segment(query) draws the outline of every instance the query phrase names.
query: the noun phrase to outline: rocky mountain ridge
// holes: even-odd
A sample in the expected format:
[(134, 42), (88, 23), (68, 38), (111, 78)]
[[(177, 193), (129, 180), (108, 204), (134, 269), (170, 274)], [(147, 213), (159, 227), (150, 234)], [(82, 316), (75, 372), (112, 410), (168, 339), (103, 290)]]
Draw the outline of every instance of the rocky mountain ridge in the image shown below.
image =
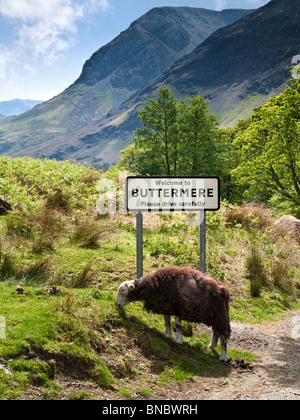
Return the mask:
[(174, 92), (178, 99), (183, 98), (186, 94), (193, 95), (201, 94), (208, 99), (211, 111), (216, 113), (223, 126), (233, 125), (240, 119), (250, 116), (253, 109), (283, 91), (291, 78), (291, 72), (295, 56), (299, 56), (300, 48), (300, 3), (296, 0), (272, 0), (268, 4), (251, 14), (217, 31), (209, 37), (191, 53), (183, 57), (176, 62), (154, 81), (147, 84), (125, 102), (114, 116), (101, 121), (95, 132), (90, 131), (87, 135), (80, 133), (80, 142), (94, 142), (96, 151), (97, 144), (103, 144), (101, 155), (105, 158), (113, 141), (117, 143), (127, 138), (129, 142), (133, 130), (137, 124), (137, 112), (142, 105), (147, 102), (147, 98), (156, 96), (159, 87), (167, 86)]
[[(291, 77), (292, 58), (300, 52), (300, 5), (298, 0), (272, 0), (267, 5), (216, 31), (191, 52), (180, 57), (155, 79), (154, 75), (162, 69), (157, 67), (165, 57), (165, 51), (170, 51), (171, 40), (177, 35), (177, 41), (172, 44), (172, 51), (180, 50), (183, 55), (189, 44), (186, 29), (178, 23), (177, 8), (154, 9), (130, 26), (130, 28), (109, 44), (98, 51), (87, 61), (78, 80), (59, 96), (27, 113), (0, 125), (0, 153), (15, 154), (19, 153), (39, 157), (43, 155), (59, 159), (74, 159), (94, 164), (113, 163), (118, 159), (120, 150), (124, 149), (131, 142), (132, 132), (138, 125), (137, 114), (139, 108), (146, 102), (148, 97), (155, 97), (160, 86), (169, 86), (179, 99), (188, 94), (192, 95), (201, 94), (210, 101), (211, 111), (216, 112), (223, 125), (229, 125), (251, 114), (252, 109), (283, 90)], [(197, 31), (190, 23), (190, 8), (178, 8), (184, 11), (185, 25), (190, 28), (189, 42)], [(133, 66), (135, 56), (142, 67)], [(102, 102), (101, 109), (96, 110), (94, 104)], [(161, 58), (162, 41), (165, 47), (164, 54)], [(153, 40), (159, 35), (157, 47)], [(197, 8), (193, 9), (192, 14), (194, 19)], [(130, 39), (126, 50), (126, 36)], [(147, 70), (154, 72), (147, 76)], [(154, 25), (152, 16), (156, 16)], [(141, 57), (148, 63), (147, 67)]]
[[(119, 109), (121, 104), (143, 86), (157, 77), (180, 57), (189, 53), (215, 31), (250, 13), (250, 10), (225, 10), (220, 12), (203, 9), (184, 7), (164, 7), (153, 9), (136, 21), (109, 44), (99, 49), (85, 64), (81, 75), (72, 85), (59, 95), (28, 112), (1, 124), (0, 131), (0, 153), (30, 155), (38, 158), (44, 155), (61, 159), (73, 158), (90, 162), (110, 162), (118, 158), (119, 148), (131, 141), (127, 135), (122, 139), (122, 145), (118, 145), (114, 139), (109, 147), (110, 151), (103, 156), (97, 156), (89, 150), (95, 143), (95, 139), (86, 139), (82, 143), (79, 138), (94, 132), (101, 120), (109, 118)], [(100, 144), (97, 155), (102, 153)], [(83, 153), (79, 152), (82, 146)]]

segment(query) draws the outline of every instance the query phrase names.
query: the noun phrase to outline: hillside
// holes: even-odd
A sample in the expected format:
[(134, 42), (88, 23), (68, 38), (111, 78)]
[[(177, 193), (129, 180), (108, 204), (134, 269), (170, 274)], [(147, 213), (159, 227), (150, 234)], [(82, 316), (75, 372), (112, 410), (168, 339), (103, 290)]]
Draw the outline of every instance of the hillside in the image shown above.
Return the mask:
[[(223, 125), (232, 124), (239, 119), (251, 115), (252, 109), (283, 90), (291, 76), (292, 58), (300, 52), (300, 6), (298, 0), (272, 0), (270, 3), (251, 14), (215, 32), (189, 54), (182, 57), (153, 82), (150, 82), (134, 94), (117, 109), (110, 112), (105, 118), (101, 118), (70, 134), (48, 140), (46, 135), (39, 128), (39, 116), (34, 120), (39, 134), (35, 139), (34, 134), (29, 141), (25, 135), (22, 139), (23, 149), (18, 152), (35, 156), (45, 155), (63, 159), (72, 158), (96, 164), (108, 162), (113, 164), (119, 157), (119, 151), (125, 148), (131, 142), (132, 132), (138, 125), (137, 114), (139, 107), (146, 102), (149, 96), (156, 96), (158, 87), (168, 85), (179, 99), (186, 94), (194, 95), (199, 93), (210, 100), (210, 109), (218, 115)], [(0, 146), (2, 152), (16, 153), (19, 142), (7, 143), (8, 135), (6, 131), (10, 126), (12, 131), (18, 129), (20, 120), (15, 120), (19, 124), (3, 123), (0, 128), (2, 138)], [(17, 140), (17, 136), (11, 132), (9, 138)], [(26, 113), (22, 118), (26, 121)], [(56, 131), (53, 123), (52, 130)]]
[[(170, 399), (170, 389), (178, 399), (194, 399), (199, 386), (201, 399), (221, 393), (226, 399), (226, 391), (236, 395), (236, 380), (243, 370), (243, 376), (251, 373), (252, 383), (256, 378), (263, 388), (266, 377), (260, 363), (257, 374), (255, 361), (262, 351), (274, 364), (275, 352), (284, 343), (258, 329), (263, 321), (262, 329), (269, 323), (299, 307), (300, 287), (299, 283), (300, 265), (299, 245), (273, 224), (276, 218), (266, 207), (248, 204), (241, 207), (223, 205), (219, 212), (207, 214), (207, 272), (228, 285), (231, 291), (231, 314), (233, 336), (229, 344), (229, 357), (233, 359), (224, 364), (218, 361), (220, 347), (215, 352), (208, 349), (210, 330), (201, 325), (183, 323), (184, 344), (179, 346), (164, 336), (163, 316), (146, 313), (140, 303), (133, 304), (122, 310), (117, 309), (114, 302), (116, 291), (121, 282), (135, 278), (136, 273), (135, 252), (136, 236), (134, 215), (112, 214), (100, 217), (96, 215), (97, 183), (104, 175), (94, 169), (70, 163), (17, 157), (12, 159), (3, 155), (0, 159), (1, 193), (17, 209), (0, 218), (0, 399), (144, 399), (155, 398)], [(197, 268), (199, 263), (199, 227), (190, 225), (183, 214), (150, 214), (144, 216), (144, 272), (148, 273), (167, 265), (185, 265)], [(250, 291), (251, 278), (262, 267), (264, 276), (260, 297), (252, 298)], [(285, 363), (282, 375), (288, 388), (294, 389), (293, 375), (298, 373), (291, 368), (287, 373)], [(297, 353), (291, 340), (285, 337), (286, 348), (284, 354)], [(256, 386), (248, 392), (243, 385), (243, 395), (259, 396)], [(6, 339), (2, 339), (4, 318)], [(257, 324), (255, 328), (241, 323)]]
[[(190, 52), (216, 30), (252, 12), (248, 10), (226, 10), (219, 12), (194, 8), (174, 8), (164, 7), (153, 9), (136, 21), (113, 41), (98, 50), (85, 64), (81, 75), (77, 81), (58, 96), (28, 112), (1, 125), (0, 134), (0, 153), (16, 154), (20, 153), (40, 157), (44, 154), (62, 159), (77, 155), (77, 159), (90, 161), (95, 157), (96, 162), (114, 161), (120, 149), (120, 144), (111, 144), (112, 153), (108, 151), (107, 156), (101, 156), (101, 147), (96, 156), (88, 150), (94, 145), (95, 141), (77, 142), (78, 134), (73, 136), (74, 131), (82, 129), (87, 134), (94, 131), (93, 123), (97, 128), (98, 121), (118, 107), (140, 88), (158, 76), (179, 58)], [(70, 134), (70, 140), (66, 141), (62, 136)]]
[(252, 14), (233, 24), (216, 32), (190, 54), (177, 62), (152, 84), (141, 91), (135, 100), (152, 95), (159, 85), (168, 85), (181, 96), (187, 94), (194, 95), (200, 93), (210, 100), (210, 107), (212, 111), (217, 113), (224, 123), (228, 123), (239, 117), (243, 116), (243, 112), (248, 110), (250, 105), (256, 105), (264, 102), (270, 97), (282, 91), (290, 77), (293, 57), (299, 53), (300, 47), (300, 3), (296, 0), (273, 0), (268, 4)]
[(296, 0), (273, 0), (264, 7), (240, 20), (214, 33), (191, 53), (178, 61), (153, 82), (146, 85), (121, 106), (114, 118), (103, 120), (100, 125), (85, 137), (83, 132), (78, 133), (81, 142), (87, 141), (98, 145), (102, 148), (101, 156), (106, 156), (103, 150), (108, 150), (119, 139), (130, 139), (133, 130), (137, 125), (137, 113), (142, 104), (146, 103), (148, 97), (155, 97), (160, 86), (168, 86), (179, 99), (187, 94), (192, 95), (200, 94), (209, 100), (209, 106), (211, 111), (217, 114), (223, 126), (232, 125), (240, 119), (250, 116), (253, 109), (284, 90), (291, 77), (292, 59), (300, 50), (300, 3)]
[[(159, 87), (167, 85), (179, 99), (187, 94), (194, 95), (199, 93), (210, 101), (209, 106), (212, 112), (216, 112), (223, 125), (232, 125), (240, 119), (250, 116), (253, 109), (284, 90), (291, 77), (292, 58), (300, 52), (300, 3), (296, 0), (274, 0), (257, 11), (230, 25), (215, 32), (191, 53), (179, 60), (154, 81), (149, 83), (121, 105), (115, 114), (73, 134), (62, 138), (66, 145), (60, 148), (62, 156), (70, 156), (80, 159), (88, 159), (89, 155), (100, 159), (111, 163), (118, 159), (117, 153), (131, 142), (132, 132), (138, 125), (137, 112), (142, 105), (147, 102), (147, 98), (156, 96)], [(49, 150), (54, 150), (55, 144), (48, 143)], [(72, 154), (68, 155), (70, 143), (74, 149)], [(39, 148), (40, 152), (46, 152), (47, 148)]]

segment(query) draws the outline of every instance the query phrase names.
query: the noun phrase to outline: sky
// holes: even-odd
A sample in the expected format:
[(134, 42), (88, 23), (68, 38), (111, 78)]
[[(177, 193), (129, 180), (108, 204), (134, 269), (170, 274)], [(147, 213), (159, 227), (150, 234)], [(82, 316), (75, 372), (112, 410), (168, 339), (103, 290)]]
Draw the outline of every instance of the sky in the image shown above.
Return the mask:
[(251, 9), (261, 7), (270, 0), (0, 0), (0, 102), (17, 98), (25, 99), (48, 100), (60, 93), (70, 85), (79, 77), (84, 63), (93, 53), (116, 37), (122, 31), (126, 30), (132, 22), (154, 7), (171, 6), (180, 6), (201, 7), (214, 10), (221, 10), (231, 8), (238, 8)]

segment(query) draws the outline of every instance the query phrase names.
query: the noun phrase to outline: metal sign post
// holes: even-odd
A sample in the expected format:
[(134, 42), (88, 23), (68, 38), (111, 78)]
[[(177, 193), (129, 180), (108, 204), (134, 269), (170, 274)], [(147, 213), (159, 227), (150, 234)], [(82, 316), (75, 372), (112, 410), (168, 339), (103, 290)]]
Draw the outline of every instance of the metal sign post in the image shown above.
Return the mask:
[(136, 177), (128, 177), (126, 181), (126, 205), (129, 212), (136, 213), (137, 247), (137, 278), (143, 277), (143, 212), (168, 212), (172, 211), (185, 212), (200, 212), (200, 271), (206, 272), (206, 211), (215, 211), (220, 209), (220, 183), (219, 178), (204, 176), (198, 177)]
[(204, 273), (206, 272), (206, 211), (201, 209), (200, 214), (200, 271)]
[(137, 278), (139, 278), (143, 277), (143, 215), (141, 212), (137, 213), (136, 214), (136, 250), (137, 270)]

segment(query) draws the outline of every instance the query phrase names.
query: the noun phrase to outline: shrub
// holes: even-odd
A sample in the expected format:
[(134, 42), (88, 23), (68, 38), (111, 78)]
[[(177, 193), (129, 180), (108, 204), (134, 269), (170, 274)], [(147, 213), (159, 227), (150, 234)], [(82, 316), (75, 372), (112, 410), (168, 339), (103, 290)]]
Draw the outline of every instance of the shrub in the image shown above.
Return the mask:
[(69, 213), (71, 209), (70, 200), (70, 195), (66, 193), (59, 189), (52, 194), (48, 196), (46, 201), (45, 204), (45, 208), (49, 210), (55, 210), (60, 211), (64, 213)]
[(40, 260), (26, 268), (22, 270), (21, 274), (22, 278), (22, 280), (27, 282), (28, 283), (32, 283), (41, 285), (42, 284), (47, 284), (52, 274), (52, 269), (49, 258), (45, 258), (45, 259)]
[(54, 248), (54, 242), (61, 233), (62, 229), (62, 224), (59, 215), (56, 211), (48, 209), (44, 207), (32, 213), (23, 212), (21, 213), (16, 213), (7, 218), (6, 225), (6, 237), (11, 240), (22, 244), (26, 240), (30, 240), (33, 242), (32, 251), (37, 254), (42, 252), (45, 250), (52, 251)]
[(191, 243), (184, 238), (178, 237), (177, 239), (171, 238), (165, 235), (158, 235), (150, 241), (146, 240), (145, 242), (145, 246), (148, 250), (151, 256), (157, 258), (161, 257), (170, 264), (183, 266), (184, 265), (194, 265), (195, 261), (195, 256), (191, 249)]
[(242, 206), (237, 209), (231, 209), (226, 212), (226, 221), (229, 226), (233, 226), (240, 225), (249, 232), (253, 228), (257, 228), (261, 230), (270, 226), (273, 224), (273, 220), (268, 209), (264, 205), (260, 204), (253, 204), (249, 203)]
[(28, 219), (28, 215), (25, 213), (17, 213), (10, 215), (6, 220), (6, 234), (7, 236), (12, 238), (13, 239), (19, 238), (28, 239), (32, 237), (32, 225), (29, 221)]
[(285, 261), (280, 260), (276, 260), (272, 265), (272, 272), (271, 272), (273, 280), (275, 286), (284, 292), (288, 293), (293, 291), (293, 283), (290, 277), (289, 268)]
[(38, 261), (26, 267), (21, 268), (18, 259), (10, 252), (6, 252), (0, 251), (0, 281), (12, 280), (21, 281), (25, 281), (29, 283), (42, 284), (46, 284), (49, 280), (52, 274), (52, 269), (49, 258), (47, 258)]
[(91, 266), (90, 264), (86, 264), (82, 270), (80, 272), (75, 275), (73, 275), (69, 286), (76, 289), (81, 288), (86, 288), (90, 287), (93, 281), (95, 281), (96, 274), (97, 273), (92, 270), (91, 271)]
[(264, 266), (262, 257), (256, 248), (252, 248), (249, 256), (247, 257), (246, 262), (247, 276), (250, 281), (250, 291), (251, 297), (255, 298), (260, 297), (262, 287), (266, 282), (267, 278), (266, 271)]
[(97, 222), (89, 218), (86, 218), (79, 221), (75, 227), (73, 233), (70, 237), (70, 242), (78, 245), (79, 247), (86, 248), (97, 249), (100, 245), (100, 237), (102, 233), (102, 229)]
[(20, 278), (21, 276), (21, 272), (18, 266), (18, 264), (15, 260), (12, 254), (4, 251), (0, 250), (0, 281), (3, 281), (11, 279)]

